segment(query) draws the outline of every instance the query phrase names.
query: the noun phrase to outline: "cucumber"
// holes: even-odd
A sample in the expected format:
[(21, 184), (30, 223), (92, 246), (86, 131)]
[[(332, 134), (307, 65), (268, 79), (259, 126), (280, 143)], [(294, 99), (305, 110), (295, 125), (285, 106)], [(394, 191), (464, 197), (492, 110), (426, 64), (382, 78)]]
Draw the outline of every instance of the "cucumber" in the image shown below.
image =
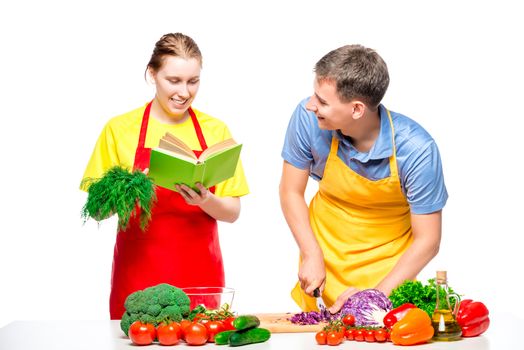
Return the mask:
[(260, 321), (257, 316), (251, 315), (244, 315), (237, 317), (233, 322), (233, 326), (238, 330), (246, 330), (252, 328), (258, 327), (260, 325)]
[(219, 333), (215, 335), (215, 344), (218, 345), (225, 345), (229, 344), (229, 338), (231, 334), (235, 332), (236, 331), (230, 330), (228, 331), (224, 331)]
[(237, 331), (232, 333), (229, 337), (229, 342), (230, 346), (239, 346), (256, 343), (264, 342), (269, 339), (271, 334), (270, 331), (264, 328), (253, 328), (243, 331)]

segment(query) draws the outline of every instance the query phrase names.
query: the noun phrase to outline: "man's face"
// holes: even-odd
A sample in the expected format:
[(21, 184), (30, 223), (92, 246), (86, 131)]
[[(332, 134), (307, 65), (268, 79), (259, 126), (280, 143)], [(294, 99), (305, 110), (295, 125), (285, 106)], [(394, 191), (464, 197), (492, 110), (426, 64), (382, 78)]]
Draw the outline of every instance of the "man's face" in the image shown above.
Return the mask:
[(344, 130), (351, 126), (353, 119), (354, 106), (352, 102), (341, 102), (337, 94), (336, 87), (336, 83), (332, 80), (322, 79), (324, 80), (315, 79), (314, 88), (314, 93), (306, 104), (306, 109), (314, 113), (317, 116), (319, 128), (327, 130), (335, 130), (340, 129)]

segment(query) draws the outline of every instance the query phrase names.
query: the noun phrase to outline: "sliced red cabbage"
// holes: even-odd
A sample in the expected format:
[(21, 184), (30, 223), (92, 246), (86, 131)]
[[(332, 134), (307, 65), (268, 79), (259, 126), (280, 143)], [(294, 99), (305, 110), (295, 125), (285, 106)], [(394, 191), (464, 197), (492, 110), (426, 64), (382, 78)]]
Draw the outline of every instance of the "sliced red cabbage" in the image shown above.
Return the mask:
[(375, 289), (367, 289), (356, 293), (346, 301), (338, 313), (332, 314), (324, 307), (320, 312), (314, 311), (308, 312), (304, 312), (293, 315), (290, 319), (292, 323), (305, 325), (316, 324), (320, 322), (328, 322), (332, 320), (338, 320), (348, 314), (355, 316), (355, 326), (384, 326), (383, 321), (384, 316), (392, 309), (392, 303), (383, 293)]

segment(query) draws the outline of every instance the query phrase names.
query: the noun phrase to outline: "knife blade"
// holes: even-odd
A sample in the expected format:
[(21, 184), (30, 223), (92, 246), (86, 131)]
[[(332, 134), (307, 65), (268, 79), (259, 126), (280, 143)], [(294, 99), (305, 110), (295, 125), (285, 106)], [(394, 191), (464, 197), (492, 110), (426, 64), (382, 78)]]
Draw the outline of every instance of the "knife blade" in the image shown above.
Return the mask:
[(316, 299), (316, 304), (319, 311), (323, 311), (323, 310), (327, 309), (322, 297), (321, 293), (319, 288), (316, 288), (313, 293), (313, 294)]

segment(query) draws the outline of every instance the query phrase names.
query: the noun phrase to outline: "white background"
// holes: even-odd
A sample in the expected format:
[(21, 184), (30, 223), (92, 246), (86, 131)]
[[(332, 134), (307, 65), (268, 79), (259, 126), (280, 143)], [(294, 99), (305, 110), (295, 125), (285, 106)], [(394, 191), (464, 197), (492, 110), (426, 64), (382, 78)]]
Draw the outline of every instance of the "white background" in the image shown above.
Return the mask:
[[(444, 212), (443, 236), (439, 255), (419, 274), (422, 280), (432, 277), (437, 269), (447, 269), (451, 285), (464, 296), (484, 301), (490, 309), (522, 316), (524, 309), (522, 302), (524, 256), (522, 246), (523, 183), (521, 169), (523, 144), (521, 108), (524, 54), (522, 48), (522, 14), (511, 2), (407, 1), (257, 1), (121, 1), (58, 2), (36, 1), (3, 2), (0, 6), (1, 55), (0, 172), (0, 326), (21, 319), (107, 319), (110, 273), (117, 221), (83, 223), (79, 215), (87, 195), (77, 189), (86, 164), (102, 127), (110, 118), (140, 106), (153, 97), (154, 89), (144, 81), (144, 71), (155, 43), (164, 33), (180, 31), (192, 36), (199, 45), (204, 56), (201, 88), (194, 106), (226, 122), (237, 140), (244, 143), (243, 161), (252, 193), (242, 199), (242, 217), (234, 224), (220, 224), (220, 236), (225, 262), (227, 285), (237, 290), (233, 308), (240, 312), (298, 311), (288, 294), (296, 281), (298, 250), (280, 211), (278, 192), (281, 163), (280, 151), (289, 118), (298, 101), (312, 93), (313, 64), (328, 51), (348, 43), (359, 43), (377, 50), (389, 65), (391, 82), (383, 104), (416, 120), (432, 134), (440, 148), (450, 198)], [(315, 191), (315, 182), (308, 189), (308, 199)]]

